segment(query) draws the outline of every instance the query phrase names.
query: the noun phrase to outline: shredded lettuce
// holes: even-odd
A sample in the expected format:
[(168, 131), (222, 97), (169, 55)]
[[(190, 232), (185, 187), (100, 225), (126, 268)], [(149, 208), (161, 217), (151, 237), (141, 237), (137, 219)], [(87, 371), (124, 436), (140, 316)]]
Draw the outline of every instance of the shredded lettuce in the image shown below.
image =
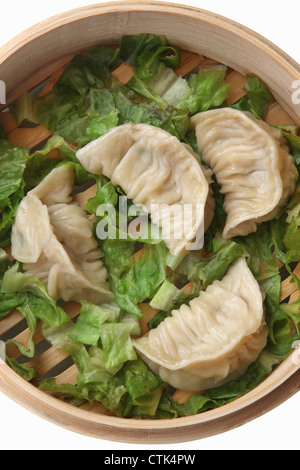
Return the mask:
[(274, 98), (265, 83), (257, 76), (249, 73), (246, 77), (246, 81), (244, 87), (247, 94), (246, 97), (241, 98), (238, 102), (230, 106), (241, 111), (247, 111), (252, 113), (255, 117), (259, 119), (263, 119), (267, 113), (268, 109), (270, 103), (274, 102)]
[(29, 366), (25, 364), (20, 364), (16, 359), (12, 358), (6, 357), (6, 362), (17, 374), (21, 376), (24, 380), (29, 382), (37, 377), (37, 374), (34, 368)]
[(159, 419), (168, 419), (181, 417), (193, 415), (218, 407), (217, 401), (205, 395), (191, 395), (187, 403), (180, 403), (172, 399), (171, 395), (166, 392), (164, 392), (161, 399), (159, 404), (157, 410), (155, 417)]
[[(45, 285), (32, 275), (21, 271), (18, 261), (9, 264), (3, 276), (0, 280), (0, 320), (9, 314), (13, 309), (17, 309), (23, 316), (28, 326), (29, 334), (27, 345), (25, 345), (16, 340), (7, 339), (6, 344), (13, 343), (18, 347), (20, 354), (29, 358), (33, 358), (35, 353), (35, 345), (33, 337), (36, 331), (38, 320), (47, 325), (53, 328), (58, 328), (62, 325), (69, 322), (70, 318), (61, 306), (57, 304), (55, 300), (51, 298), (47, 292)], [(30, 380), (36, 376), (34, 369), (23, 364), (19, 364), (17, 359), (7, 358), (8, 362), (14, 370), (21, 374), (26, 380)]]
[(100, 61), (99, 58), (95, 58), (95, 54), (87, 56), (78, 54), (74, 57), (59, 79), (56, 85), (56, 89), (63, 89), (68, 93), (73, 90), (82, 96), (86, 96), (91, 88), (98, 89), (111, 87), (112, 79), (109, 69), (105, 63)]
[[(50, 92), (40, 98), (25, 92), (10, 108), (18, 124), (27, 122), (44, 125), (53, 135), (44, 146), (32, 152), (12, 145), (0, 125), (0, 247), (8, 247), (10, 243), (10, 233), (20, 199), (58, 165), (72, 165), (75, 171), (76, 187), (94, 181), (97, 186), (96, 195), (88, 200), (84, 210), (95, 217), (94, 231), (101, 250), (111, 289), (115, 295), (114, 303), (98, 305), (82, 300), (79, 315), (72, 320), (58, 302), (50, 297), (43, 283), (22, 269), (18, 262), (10, 261), (6, 251), (0, 249), (0, 320), (16, 308), (26, 320), (29, 332), (26, 344), (8, 340), (16, 345), (23, 357), (34, 358), (35, 352), (34, 336), (39, 321), (46, 341), (70, 356), (78, 370), (75, 384), (57, 383), (55, 378), (43, 377), (40, 383), (41, 390), (61, 393), (74, 405), (98, 401), (115, 415), (130, 418), (174, 418), (196, 414), (221, 406), (243, 395), (261, 383), (290, 353), (299, 339), (300, 298), (291, 303), (280, 302), (281, 271), (279, 261), (300, 290), (300, 281), (292, 270), (292, 264), (300, 260), (300, 210), (299, 185), (293, 198), (274, 220), (259, 225), (256, 233), (226, 241), (220, 236), (226, 219), (224, 198), (216, 181), (212, 184), (216, 205), (214, 219), (205, 236), (204, 249), (178, 258), (172, 256), (160, 236), (153, 237), (147, 222), (141, 224), (137, 237), (127, 227), (138, 221), (133, 202), (128, 200), (127, 213), (121, 210), (123, 191), (106, 177), (89, 174), (77, 160), (75, 149), (107, 133), (111, 128), (128, 122), (145, 123), (160, 127), (191, 146), (202, 160), (196, 144), (195, 132), (189, 128), (189, 117), (196, 113), (224, 106), (229, 90), (226, 80), (227, 67), (223, 66), (201, 67), (186, 77), (178, 76), (175, 69), (179, 67), (181, 59), (180, 49), (169, 44), (165, 37), (145, 33), (121, 37), (117, 48), (97, 47), (74, 57)], [(269, 329), (268, 343), (259, 357), (240, 378), (222, 386), (190, 397), (187, 403), (178, 403), (173, 397), (173, 389), (152, 372), (142, 359), (137, 356), (132, 344), (132, 337), (140, 335), (141, 301), (160, 311), (148, 324), (149, 329), (155, 328), (175, 310), (188, 303), (217, 279), (222, 279), (232, 262), (242, 256), (246, 256), (248, 265), (265, 294), (266, 319)], [(250, 113), (263, 120), (274, 97), (259, 77), (247, 75), (245, 86), (246, 96), (231, 106)], [(277, 126), (285, 138), (300, 174), (300, 139), (297, 126)], [(113, 70), (124, 61), (134, 67), (133, 77), (126, 86), (113, 77)], [(34, 369), (7, 356), (7, 363), (27, 381), (37, 377)], [(110, 205), (116, 209), (114, 217), (98, 211), (102, 205)], [(185, 294), (181, 288), (192, 282), (192, 294)], [(107, 238), (99, 238), (97, 228), (106, 228)], [(135, 255), (139, 247), (143, 249), (139, 256)], [(143, 220), (142, 211), (138, 220)], [(124, 224), (119, 224), (122, 215)]]
[[(131, 121), (146, 123), (160, 127), (181, 138), (188, 130), (188, 115), (175, 109), (170, 109), (151, 99), (151, 103), (141, 103), (136, 98), (130, 87), (124, 86), (112, 77), (110, 69), (118, 56), (130, 62), (135, 61), (134, 56), (128, 57), (126, 53), (127, 48), (126, 43), (127, 39), (123, 37), (120, 41), (119, 52), (110, 56), (107, 52), (107, 48), (93, 49), (91, 53), (87, 56), (79, 54), (75, 56), (51, 91), (42, 97), (34, 97), (27, 92), (22, 94), (18, 100), (10, 106), (18, 125), (25, 120), (33, 123), (42, 124), (52, 132), (80, 147), (108, 132), (112, 128), (120, 124)], [(156, 40), (147, 42), (149, 35), (145, 35), (145, 39), (150, 48), (162, 44)], [(170, 55), (168, 60), (164, 57), (166, 63), (173, 63)], [(167, 47), (164, 51), (168, 51), (171, 47)]]
[(195, 114), (202, 111), (217, 107), (221, 107), (224, 103), (229, 93), (230, 85), (225, 82), (225, 77), (227, 69), (225, 66), (216, 66), (201, 70), (199, 74), (191, 74), (188, 80), (188, 84), (191, 90), (190, 95), (185, 99), (177, 104), (180, 109), (186, 106), (191, 114)]
[(101, 403), (109, 410), (117, 416), (123, 416), (126, 397), (126, 389), (124, 382), (122, 371), (117, 372), (113, 371), (109, 372), (105, 367), (103, 356), (103, 351), (97, 347), (92, 347), (88, 350), (82, 345), (73, 356), (72, 356), (78, 368), (78, 373), (75, 385), (67, 383), (57, 385), (55, 377), (46, 378), (41, 381), (40, 388), (51, 392), (59, 392), (71, 397), (76, 400), (74, 404), (80, 404), (86, 401), (92, 402), (97, 401)]
[(159, 244), (162, 240), (162, 236), (160, 228), (158, 227), (149, 220), (148, 214), (126, 197), (122, 189), (112, 184), (108, 178), (95, 176), (96, 180), (96, 192), (95, 196), (90, 198), (85, 205), (85, 210), (89, 213), (94, 215), (96, 220), (95, 224), (95, 235), (98, 239), (100, 244), (105, 239), (124, 240), (149, 244)]
[(124, 60), (130, 65), (135, 66), (139, 64), (139, 57), (143, 54), (147, 54), (148, 52), (160, 50), (163, 47), (167, 47), (167, 42), (164, 36), (155, 35), (144, 33), (136, 35), (121, 36), (119, 43), (120, 57)]
[(8, 294), (17, 293), (26, 293), (27, 295), (29, 306), (38, 318), (51, 326), (56, 327), (69, 320), (69, 317), (61, 307), (50, 297), (44, 284), (40, 281), (32, 274), (23, 272), (19, 269), (20, 267), (18, 261), (6, 271), (2, 280), (1, 292)]
[(0, 320), (7, 316), (12, 310), (23, 304), (26, 298), (26, 294), (19, 292), (9, 292), (11, 293), (3, 292), (2, 289), (3, 277), (8, 269), (10, 268), (12, 264), (9, 260), (7, 253), (0, 247)]
[(159, 303), (157, 308), (161, 310), (146, 324), (150, 330), (155, 328), (163, 321), (168, 317), (172, 316), (172, 311), (180, 308), (182, 304), (188, 305), (191, 300), (199, 295), (199, 293), (196, 289), (192, 294), (186, 294), (181, 291), (177, 291), (177, 294), (170, 300), (169, 298), (167, 304), (165, 303), (160, 306)]
[(113, 322), (116, 321), (116, 318), (119, 313), (102, 305), (102, 306), (95, 305), (90, 303), (91, 302), (83, 301), (81, 303), (81, 308), (79, 316), (70, 333), (70, 337), (77, 341), (81, 342), (87, 345), (97, 345), (100, 337), (100, 331), (101, 325), (107, 321)]
[(91, 180), (95, 179), (95, 176), (88, 173), (77, 159), (75, 150), (59, 135), (53, 135), (46, 143), (43, 148), (37, 150), (30, 154), (25, 168), (23, 177), (25, 184), (25, 193), (26, 193), (38, 185), (55, 167), (66, 164), (73, 165), (75, 176), (75, 185), (80, 186)]
[[(189, 114), (223, 105), (230, 87), (225, 82), (226, 67), (220, 66), (203, 70), (198, 74), (194, 73), (187, 79), (176, 75), (173, 69), (180, 65), (181, 56), (179, 48), (168, 44), (164, 37), (145, 34), (133, 36), (125, 36), (120, 39), (118, 47), (112, 52), (107, 48), (95, 48), (87, 55), (78, 54), (72, 60), (50, 92), (39, 98), (25, 92), (10, 106), (18, 125), (25, 120), (43, 125), (52, 132), (80, 147), (108, 132), (113, 127), (128, 122), (146, 123), (160, 127), (181, 139), (185, 138), (189, 125)], [(134, 74), (127, 85), (122, 85), (110, 73), (120, 60), (135, 66)]]
[(188, 114), (193, 114), (213, 108), (222, 106), (228, 96), (230, 85), (225, 82), (225, 76), (227, 68), (224, 66), (216, 66), (201, 70), (198, 74), (194, 73), (187, 79), (177, 76), (173, 70), (161, 61), (157, 66), (154, 73), (152, 64), (152, 71), (141, 73), (141, 69), (137, 68), (134, 75), (128, 84), (129, 87), (148, 102), (155, 102), (158, 107), (166, 109), (169, 105)]
[(10, 234), (12, 225), (13, 225), (18, 205), (24, 194), (24, 186), (23, 175), (28, 157), (29, 153), (28, 149), (13, 145), (7, 139), (1, 124), (0, 127), (0, 247), (7, 247), (10, 243)]
[(269, 104), (274, 101), (274, 99), (271, 93), (263, 81), (253, 74), (249, 74), (246, 81), (245, 85), (245, 89), (250, 103), (250, 111), (258, 118), (263, 119), (267, 113)]
[(157, 244), (144, 246), (142, 257), (137, 259), (133, 259), (133, 252), (134, 248), (133, 244), (129, 242), (125, 243), (125, 247), (129, 256), (124, 255), (124, 242), (107, 239), (103, 245), (104, 256), (103, 261), (109, 272), (109, 280), (111, 288), (115, 295), (115, 301), (119, 306), (123, 310), (138, 317), (142, 317), (138, 304), (148, 299), (151, 299), (166, 277), (166, 263), (167, 249), (164, 242)]
[(156, 309), (163, 310), (165, 310), (171, 306), (172, 304), (180, 294), (180, 290), (172, 283), (169, 280), (165, 279), (165, 280), (161, 285), (157, 292), (155, 294), (150, 303), (150, 306)]
[[(43, 329), (44, 337), (53, 345), (70, 354), (78, 368), (78, 373), (75, 384), (57, 384), (55, 378), (46, 378), (41, 381), (40, 388), (48, 391), (62, 393), (75, 399), (79, 405), (86, 400), (92, 402), (97, 400), (113, 413), (119, 416), (132, 417), (136, 415), (155, 415), (161, 397), (163, 384), (160, 378), (151, 372), (141, 359), (137, 357), (132, 347), (130, 335), (140, 333), (136, 319), (131, 316), (121, 316), (121, 321), (116, 321), (121, 312), (116, 312), (114, 306), (108, 305), (104, 308), (95, 306), (89, 303), (84, 302), (79, 316), (75, 324), (71, 322), (54, 329), (47, 326)], [(88, 350), (81, 340), (88, 344), (94, 343)], [(88, 325), (92, 325), (92, 330), (89, 335)], [(76, 323), (80, 323), (77, 330)], [(92, 336), (94, 341), (89, 341)], [(82, 335), (82, 331), (87, 333)]]
[(221, 245), (215, 247), (210, 256), (201, 256), (201, 253), (197, 252), (192, 252), (187, 255), (179, 266), (178, 271), (184, 274), (190, 282), (191, 280), (199, 291), (203, 288), (205, 288), (215, 280), (219, 280), (223, 278), (232, 262), (244, 255), (244, 250), (242, 246), (234, 241), (224, 241)]

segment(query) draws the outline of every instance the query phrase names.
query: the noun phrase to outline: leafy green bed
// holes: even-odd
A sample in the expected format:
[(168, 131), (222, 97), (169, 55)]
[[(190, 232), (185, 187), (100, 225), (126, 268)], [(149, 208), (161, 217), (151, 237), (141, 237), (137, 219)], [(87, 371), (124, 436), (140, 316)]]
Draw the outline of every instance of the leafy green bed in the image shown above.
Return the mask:
[[(44, 285), (33, 276), (23, 271), (22, 265), (9, 259), (4, 248), (10, 245), (10, 234), (19, 202), (29, 190), (33, 188), (57, 165), (71, 165), (75, 168), (77, 190), (88, 184), (97, 183), (97, 194), (86, 203), (86, 212), (95, 216), (95, 227), (103, 218), (97, 214), (97, 207), (104, 203), (114, 204), (118, 212), (122, 189), (113, 185), (108, 179), (87, 173), (76, 158), (74, 146), (81, 147), (118, 125), (128, 122), (146, 123), (163, 128), (198, 152), (194, 133), (189, 128), (189, 118), (195, 113), (223, 106), (229, 91), (229, 85), (225, 82), (226, 66), (215, 66), (185, 78), (177, 77), (174, 71), (180, 64), (180, 50), (168, 44), (164, 37), (143, 34), (136, 36), (122, 37), (116, 49), (94, 48), (85, 55), (75, 56), (50, 93), (38, 98), (26, 92), (10, 107), (19, 125), (26, 121), (46, 126), (53, 134), (44, 147), (34, 152), (12, 145), (0, 128), (0, 321), (16, 307), (26, 320), (30, 334), (26, 347), (11, 339), (18, 347), (23, 361), (7, 357), (7, 363), (26, 380), (39, 380), (41, 390), (63, 393), (75, 406), (87, 401), (99, 401), (115, 415), (130, 418), (171, 418), (195, 414), (226, 404), (251, 390), (267, 377), (273, 369), (289, 355), (300, 337), (298, 326), (300, 299), (290, 304), (280, 302), (281, 273), (278, 262), (283, 265), (299, 288), (299, 279), (292, 273), (292, 265), (300, 260), (300, 221), (299, 182), (294, 196), (287, 206), (274, 220), (261, 224), (256, 233), (224, 242), (221, 235), (226, 216), (217, 183), (213, 184), (216, 207), (214, 221), (206, 233), (204, 249), (177, 259), (171, 256), (162, 239), (153, 239), (146, 229), (137, 239), (127, 234), (116, 240), (109, 236), (109, 229), (117, 226), (117, 220), (111, 220), (106, 241), (98, 240), (115, 300), (113, 304), (97, 306), (83, 300), (79, 316), (74, 322), (59, 304), (50, 298)], [(252, 272), (265, 292), (266, 319), (269, 327), (268, 343), (258, 358), (241, 378), (201, 395), (192, 395), (187, 404), (180, 404), (171, 398), (174, 390), (154, 375), (136, 354), (132, 346), (131, 337), (140, 334), (140, 303), (145, 301), (160, 311), (147, 325), (153, 329), (175, 309), (188, 302), (216, 279), (222, 279), (232, 261), (245, 255)], [(54, 378), (36, 378), (36, 372), (25, 363), (36, 354), (33, 336), (39, 319), (42, 323), (43, 335), (51, 345), (69, 353), (78, 369), (77, 384), (57, 384)], [(264, 119), (269, 103), (273, 101), (272, 95), (258, 77), (249, 75), (245, 86), (246, 96), (232, 106), (238, 109), (250, 111), (259, 119)], [(296, 126), (282, 126), (281, 131), (286, 138), (300, 172), (300, 140)], [(110, 72), (123, 61), (135, 67), (134, 75), (126, 86), (117, 81)], [(184, 294), (180, 289), (191, 281), (194, 287), (193, 294)], [(53, 149), (58, 150), (61, 160), (46, 159)], [(144, 251), (139, 259), (133, 255), (142, 247)], [(134, 217), (128, 215), (126, 222), (130, 223)]]

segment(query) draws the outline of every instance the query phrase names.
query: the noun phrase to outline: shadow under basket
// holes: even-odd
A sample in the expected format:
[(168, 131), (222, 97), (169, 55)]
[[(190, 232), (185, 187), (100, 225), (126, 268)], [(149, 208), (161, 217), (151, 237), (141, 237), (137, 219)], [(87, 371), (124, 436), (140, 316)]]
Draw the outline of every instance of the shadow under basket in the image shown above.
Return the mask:
[[(96, 45), (112, 46), (118, 42), (120, 36), (146, 32), (166, 36), (170, 44), (179, 46), (183, 49), (181, 64), (176, 73), (184, 77), (201, 66), (218, 63), (227, 65), (226, 82), (231, 84), (231, 89), (225, 105), (231, 105), (244, 96), (245, 75), (250, 72), (256, 74), (267, 84), (275, 99), (270, 105), (265, 120), (270, 125), (300, 125), (300, 107), (292, 102), (292, 83), (300, 78), (300, 67), (288, 56), (264, 38), (242, 26), (218, 15), (191, 7), (159, 2), (113, 2), (82, 8), (53, 17), (27, 30), (0, 49), (0, 77), (7, 85), (7, 104), (11, 104), (24, 90), (44, 93), (51, 88), (73, 56)], [(85, 435), (119, 442), (159, 444), (183, 442), (204, 438), (230, 430), (258, 417), (279, 405), (300, 390), (299, 348), (285, 360), (255, 389), (227, 405), (197, 415), (173, 419), (147, 419), (143, 420), (119, 418), (111, 415), (100, 403), (86, 403), (78, 407), (65, 402), (62, 396), (49, 394), (37, 388), (38, 382), (27, 383), (0, 359), (0, 390), (12, 399), (34, 413), (62, 427)], [(52, 347), (43, 339), (41, 328), (37, 328), (34, 338), (37, 354), (28, 364), (35, 367), (39, 377), (56, 376), (58, 382), (74, 382), (78, 371), (67, 355)], [(52, 134), (42, 125), (33, 127), (18, 127), (11, 113), (4, 109), (0, 114), (0, 122), (3, 126), (11, 143), (33, 149), (40, 147)], [(0, 322), (0, 339), (13, 338), (26, 345), (29, 335), (27, 325), (19, 312), (13, 311)], [(298, 298), (299, 292), (287, 272), (281, 286), (281, 301), (292, 302)], [(132, 67), (123, 64), (112, 72), (122, 83), (126, 83), (132, 75)], [(141, 325), (144, 333), (153, 311), (145, 305), (140, 307), (144, 315)], [(80, 305), (70, 301), (64, 307), (73, 318), (78, 314)], [(20, 352), (13, 343), (7, 346), (8, 357), (20, 358)], [(79, 204), (83, 205), (89, 192), (76, 195)], [(176, 391), (178, 400), (184, 401), (187, 396), (186, 392)], [(294, 273), (300, 275), (300, 263), (294, 265)]]

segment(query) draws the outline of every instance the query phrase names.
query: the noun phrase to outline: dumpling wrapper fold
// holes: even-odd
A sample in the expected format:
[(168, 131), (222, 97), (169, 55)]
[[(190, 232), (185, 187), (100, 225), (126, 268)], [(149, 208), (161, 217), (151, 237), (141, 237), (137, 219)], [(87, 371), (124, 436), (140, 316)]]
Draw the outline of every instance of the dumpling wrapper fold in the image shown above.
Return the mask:
[(250, 113), (228, 108), (222, 108), (199, 113), (191, 118), (191, 127), (195, 129), (198, 148), (201, 153), (203, 161), (212, 169), (220, 186), (220, 191), (224, 196), (224, 210), (228, 214), (223, 232), (223, 238), (227, 239), (237, 236), (245, 236), (257, 230), (257, 224), (270, 220), (276, 216), (292, 196), (295, 190), (298, 173), (291, 155), (280, 130), (273, 128), (263, 121), (258, 120)]
[(162, 229), (162, 236), (173, 256), (180, 256), (191, 248), (191, 244), (196, 240), (199, 233), (199, 239), (211, 223), (214, 210), (214, 202), (209, 190), (210, 174), (205, 174), (199, 162), (189, 147), (181, 143), (178, 139), (162, 129), (146, 124), (127, 123), (116, 127), (103, 136), (91, 142), (77, 151), (76, 156), (84, 167), (92, 174), (103, 175), (111, 179), (113, 184), (121, 187), (134, 204), (144, 206), (151, 217), (152, 222)]
[(256, 280), (253, 276), (243, 256), (234, 262), (229, 268), (222, 280), (216, 280), (187, 305), (183, 305), (177, 310), (172, 310), (172, 316), (165, 319), (157, 328), (150, 330), (149, 334), (133, 341), (136, 351), (155, 373), (172, 386), (181, 390), (200, 391), (219, 386), (242, 375), (251, 363), (255, 361), (266, 344), (268, 329), (265, 323), (263, 302), (264, 296)]
[(12, 256), (17, 260), (23, 263), (24, 270), (33, 274), (46, 285), (49, 295), (56, 300), (61, 299), (65, 301), (76, 300), (76, 301), (85, 300), (98, 304), (112, 300), (113, 296), (106, 281), (107, 271), (100, 259), (102, 255), (93, 234), (93, 226), (84, 210), (72, 201), (71, 193), (74, 182), (74, 171), (71, 165), (64, 165), (51, 171), (36, 188), (29, 192), (20, 202), (12, 230)]

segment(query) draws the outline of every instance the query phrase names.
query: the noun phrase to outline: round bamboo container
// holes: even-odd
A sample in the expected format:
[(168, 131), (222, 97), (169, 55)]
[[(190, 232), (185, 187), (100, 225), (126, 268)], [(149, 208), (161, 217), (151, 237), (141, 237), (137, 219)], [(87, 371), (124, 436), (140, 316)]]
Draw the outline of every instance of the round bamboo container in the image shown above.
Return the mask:
[[(11, 103), (21, 92), (32, 89), (50, 77), (47, 87), (73, 55), (96, 45), (110, 46), (118, 42), (120, 36), (145, 32), (165, 35), (170, 43), (181, 47), (184, 51), (180, 74), (187, 73), (203, 62), (216, 61), (228, 66), (230, 70), (227, 80), (233, 85), (227, 104), (241, 98), (243, 91), (244, 75), (249, 72), (256, 74), (267, 84), (276, 99), (265, 118), (269, 124), (300, 124), (300, 107), (292, 101), (293, 83), (300, 78), (300, 67), (287, 55), (267, 40), (250, 30), (230, 20), (200, 9), (168, 3), (127, 1), (93, 5), (55, 16), (27, 30), (0, 49), (0, 77), (7, 85), (7, 104)], [(41, 391), (33, 383), (27, 383), (0, 359), (0, 390), (21, 405), (42, 417), (67, 429), (89, 436), (121, 442), (134, 443), (174, 443), (195, 440), (221, 433), (244, 424), (274, 408), (300, 390), (300, 351), (298, 347), (270, 376), (251, 392), (225, 406), (193, 416), (169, 420), (139, 420), (118, 418), (110, 415), (102, 406), (74, 407), (53, 396)], [(0, 113), (0, 119), (12, 143), (32, 148), (50, 135), (42, 125), (34, 129), (16, 127), (9, 113)], [(47, 370), (66, 358), (49, 350), (33, 361), (42, 370)], [(299, 294), (288, 278), (282, 282), (281, 298), (293, 301)], [(11, 313), (0, 325), (0, 335), (14, 327), (21, 321), (16, 311)], [(126, 75), (130, 70), (123, 69), (115, 72), (119, 79), (126, 80)], [(70, 368), (64, 372), (64, 378), (74, 375), (74, 370)], [(69, 308), (71, 315), (76, 315), (76, 305), (70, 304)], [(18, 333), (18, 340), (26, 338), (26, 331)], [(36, 333), (35, 342), (41, 341), (40, 335)], [(295, 269), (300, 272), (300, 263)], [(15, 354), (12, 347), (11, 354)]]

